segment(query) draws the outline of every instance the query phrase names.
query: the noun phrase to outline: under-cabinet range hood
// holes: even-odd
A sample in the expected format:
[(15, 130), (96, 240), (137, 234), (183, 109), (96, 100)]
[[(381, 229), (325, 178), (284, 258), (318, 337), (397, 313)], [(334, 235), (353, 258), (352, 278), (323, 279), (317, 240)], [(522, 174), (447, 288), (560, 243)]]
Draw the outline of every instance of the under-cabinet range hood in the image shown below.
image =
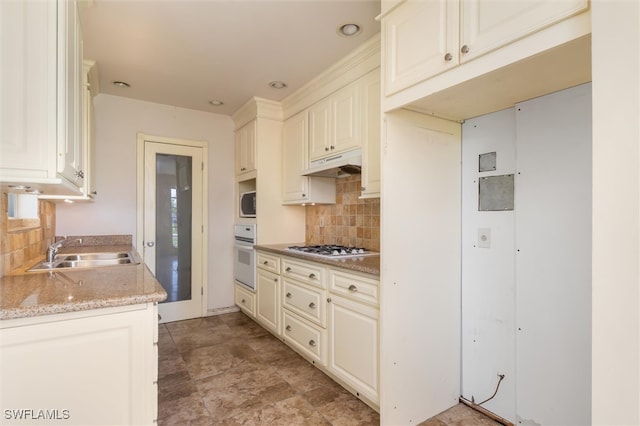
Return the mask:
[(361, 173), (362, 157), (361, 148), (353, 150), (312, 161), (308, 169), (304, 170), (301, 174), (304, 176), (314, 176), (339, 178)]

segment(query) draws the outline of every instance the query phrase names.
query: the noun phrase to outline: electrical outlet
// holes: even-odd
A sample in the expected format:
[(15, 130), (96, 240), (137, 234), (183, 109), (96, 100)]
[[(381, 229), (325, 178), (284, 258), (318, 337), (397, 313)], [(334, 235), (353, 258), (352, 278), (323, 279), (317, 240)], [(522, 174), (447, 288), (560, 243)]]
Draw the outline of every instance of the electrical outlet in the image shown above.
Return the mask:
[(319, 227), (322, 228), (325, 226), (325, 220), (324, 216), (321, 216), (319, 219)]

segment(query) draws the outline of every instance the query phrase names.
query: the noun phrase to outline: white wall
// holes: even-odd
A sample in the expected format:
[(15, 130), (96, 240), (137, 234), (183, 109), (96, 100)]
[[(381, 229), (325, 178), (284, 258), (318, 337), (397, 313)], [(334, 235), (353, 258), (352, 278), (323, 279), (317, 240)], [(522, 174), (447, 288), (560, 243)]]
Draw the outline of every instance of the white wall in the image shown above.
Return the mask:
[(56, 234), (61, 235), (84, 235), (129, 234), (136, 240), (136, 145), (138, 132), (157, 136), (208, 141), (208, 196), (209, 200), (208, 285), (208, 310), (233, 306), (232, 254), (234, 207), (234, 170), (233, 123), (231, 117), (101, 94), (94, 99), (96, 150), (95, 176), (98, 195), (94, 203), (69, 205), (59, 204), (56, 211)]
[(382, 145), (381, 257), (380, 324), (380, 390), (381, 425), (403, 425), (416, 424), (456, 404), (460, 393), (460, 175), (461, 141), (459, 124), (416, 113), (401, 110), (385, 114), (386, 130)]
[[(480, 402), (490, 397), (496, 389), (499, 373), (504, 375), (498, 394), (482, 406), (514, 422), (516, 417), (515, 396), (516, 387), (515, 366), (515, 216), (514, 211), (478, 211), (478, 183), (480, 177), (495, 176), (515, 173), (516, 164), (515, 133), (515, 109), (511, 108), (465, 121), (462, 128), (462, 397)], [(496, 171), (479, 172), (479, 155), (496, 151)], [(489, 230), (489, 242), (481, 246), (479, 239), (479, 229)]]
[(597, 425), (640, 425), (640, 144), (640, 2), (632, 0), (592, 0), (593, 152), (593, 301), (592, 424)]

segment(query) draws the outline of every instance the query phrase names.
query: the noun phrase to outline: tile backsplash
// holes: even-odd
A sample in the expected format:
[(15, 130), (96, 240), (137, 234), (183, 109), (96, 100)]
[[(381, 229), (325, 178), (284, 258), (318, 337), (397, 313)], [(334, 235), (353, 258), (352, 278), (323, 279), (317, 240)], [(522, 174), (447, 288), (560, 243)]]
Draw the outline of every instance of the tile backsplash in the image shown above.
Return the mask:
[(360, 199), (361, 181), (361, 175), (355, 175), (344, 178), (336, 179), (336, 205), (324, 205), (306, 206), (306, 215), (305, 244), (336, 244), (361, 247), (374, 251), (380, 251), (380, 199)]
[(14, 270), (31, 262), (45, 253), (46, 247), (54, 242), (55, 230), (55, 204), (49, 201), (39, 200), (38, 205), (39, 224), (24, 223), (19, 219), (8, 219), (8, 197), (6, 193), (0, 193), (0, 277), (6, 275)]

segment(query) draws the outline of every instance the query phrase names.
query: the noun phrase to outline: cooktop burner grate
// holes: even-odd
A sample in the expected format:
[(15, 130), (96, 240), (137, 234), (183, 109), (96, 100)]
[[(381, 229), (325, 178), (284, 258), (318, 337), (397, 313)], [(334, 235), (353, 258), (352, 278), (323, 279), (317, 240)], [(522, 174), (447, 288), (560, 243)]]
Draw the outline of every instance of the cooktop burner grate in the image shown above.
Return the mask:
[(294, 246), (288, 247), (289, 250), (296, 251), (308, 254), (321, 256), (334, 257), (359, 256), (367, 255), (368, 254), (373, 254), (368, 250), (364, 248), (339, 245), (307, 245), (303, 246)]

